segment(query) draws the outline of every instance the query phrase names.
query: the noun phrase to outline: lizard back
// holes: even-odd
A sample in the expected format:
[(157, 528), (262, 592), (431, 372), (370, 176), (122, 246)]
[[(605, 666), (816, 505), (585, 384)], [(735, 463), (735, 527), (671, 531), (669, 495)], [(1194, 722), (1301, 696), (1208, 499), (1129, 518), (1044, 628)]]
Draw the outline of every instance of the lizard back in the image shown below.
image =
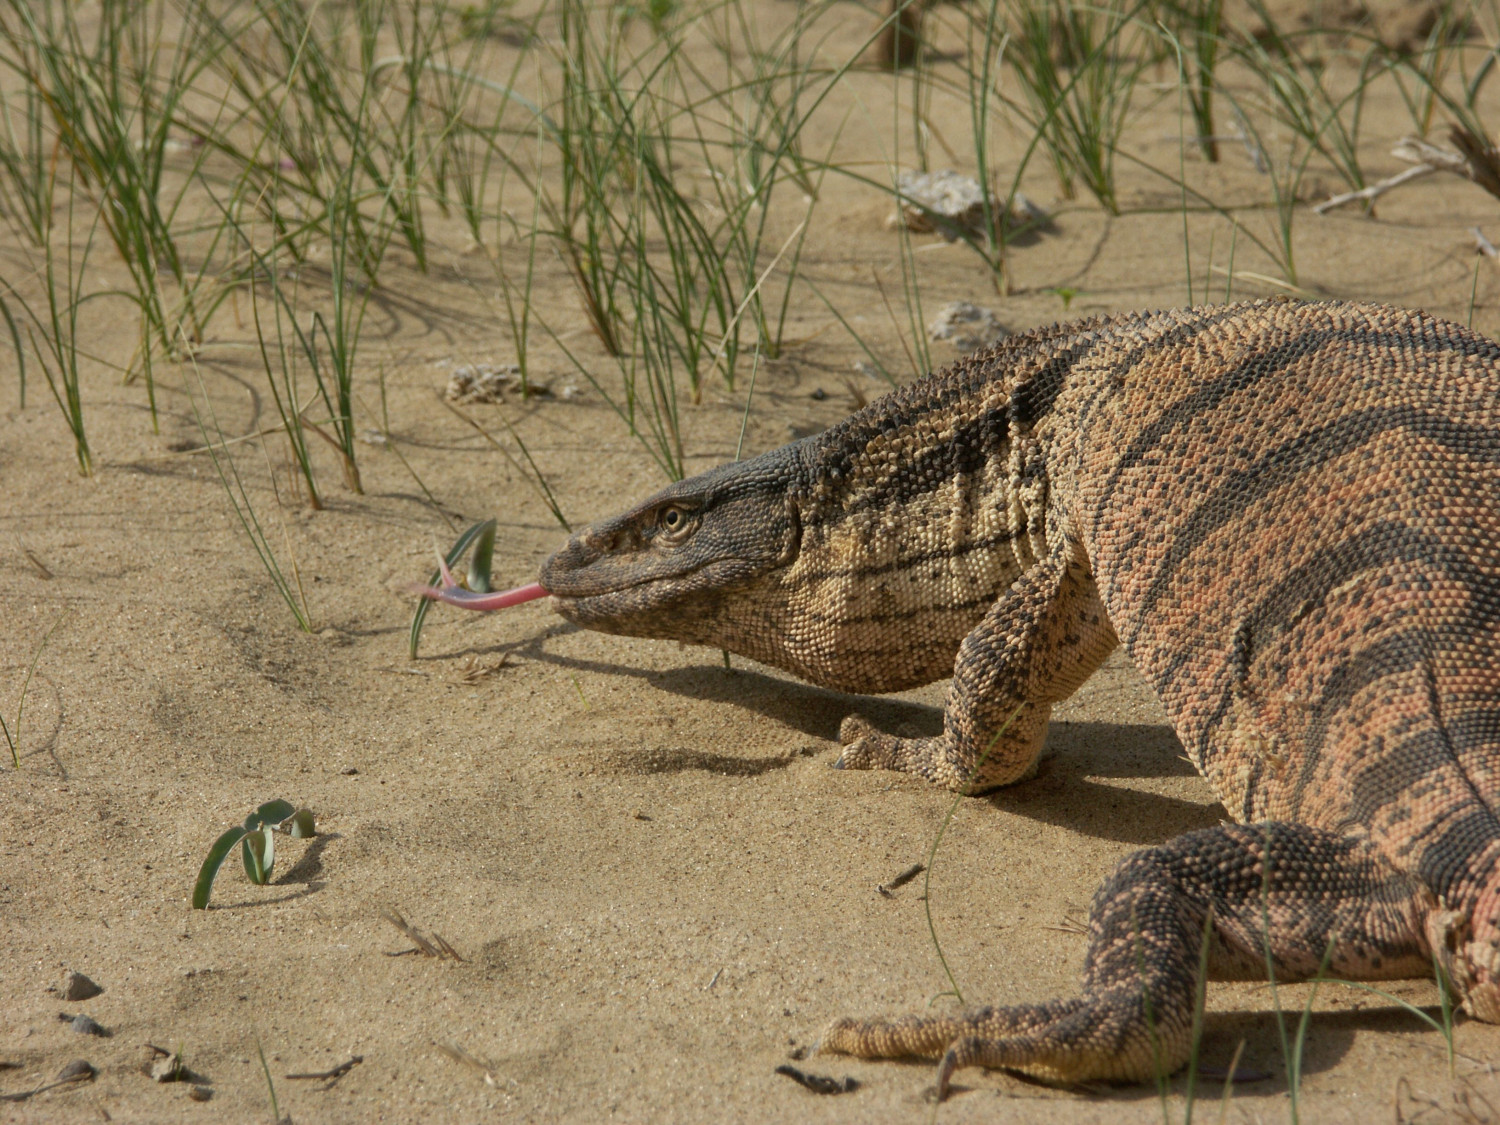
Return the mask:
[(1500, 348), (1475, 332), (1429, 316), (1373, 306), (1272, 301), (1129, 320), (1072, 368), (1045, 421), (1060, 488), (1118, 635), (1162, 699), (1191, 757), (1237, 820), (1288, 820), (1375, 837), (1400, 865), (1416, 870), (1439, 895), (1471, 893), (1488, 878), (1500, 849), (1500, 605)]

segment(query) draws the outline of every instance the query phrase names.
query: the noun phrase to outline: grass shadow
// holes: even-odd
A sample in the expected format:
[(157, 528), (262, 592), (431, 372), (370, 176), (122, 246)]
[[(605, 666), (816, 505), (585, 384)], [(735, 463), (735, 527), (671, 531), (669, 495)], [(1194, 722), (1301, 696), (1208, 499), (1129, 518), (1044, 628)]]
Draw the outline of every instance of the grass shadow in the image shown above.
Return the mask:
[[(302, 885), (301, 889), (272, 898), (253, 900), (243, 900), (235, 902), (215, 902), (208, 908), (213, 911), (240, 911), (282, 904), (311, 896), (326, 888), (326, 881), (311, 881)], [(283, 877), (270, 885), (283, 885), (287, 880)]]
[(323, 872), (321, 854), (331, 841), (342, 838), (340, 833), (328, 833), (314, 837), (297, 861), (280, 876), (272, 881), (272, 885), (304, 884), (311, 886), (315, 877)]

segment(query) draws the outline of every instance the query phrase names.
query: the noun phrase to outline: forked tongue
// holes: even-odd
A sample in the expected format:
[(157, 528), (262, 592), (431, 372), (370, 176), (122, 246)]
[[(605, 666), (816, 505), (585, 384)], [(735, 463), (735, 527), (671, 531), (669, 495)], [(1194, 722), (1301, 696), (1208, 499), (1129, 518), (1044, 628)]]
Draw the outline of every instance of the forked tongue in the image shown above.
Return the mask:
[(439, 560), (443, 583), (441, 587), (416, 585), (412, 590), (422, 597), (466, 609), (478, 611), (491, 611), (507, 608), (549, 596), (549, 592), (539, 583), (533, 583), (502, 592), (477, 593), (460, 586), (445, 563)]

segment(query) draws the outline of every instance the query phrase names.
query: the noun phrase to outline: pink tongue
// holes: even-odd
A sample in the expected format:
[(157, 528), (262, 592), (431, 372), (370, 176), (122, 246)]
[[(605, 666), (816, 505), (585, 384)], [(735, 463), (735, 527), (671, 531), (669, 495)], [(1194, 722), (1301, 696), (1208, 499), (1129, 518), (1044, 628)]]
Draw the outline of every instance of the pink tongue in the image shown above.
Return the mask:
[(480, 594), (452, 585), (439, 588), (422, 586), (416, 587), (415, 591), (424, 597), (467, 609), (479, 611), (489, 611), (507, 608), (527, 602), (549, 596), (549, 592), (539, 583), (532, 583), (512, 590)]

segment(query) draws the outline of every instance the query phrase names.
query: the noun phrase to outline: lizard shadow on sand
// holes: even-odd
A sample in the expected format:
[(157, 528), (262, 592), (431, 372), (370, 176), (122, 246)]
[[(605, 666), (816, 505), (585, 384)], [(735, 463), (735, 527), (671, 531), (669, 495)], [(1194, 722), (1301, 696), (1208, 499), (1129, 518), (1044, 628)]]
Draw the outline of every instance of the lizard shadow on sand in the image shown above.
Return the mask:
[[(1093, 722), (1053, 722), (1037, 777), (983, 797), (995, 808), (1094, 837), (1147, 846), (1186, 832), (1219, 824), (1225, 815), (1204, 784), (1199, 801), (1108, 783), (1109, 778), (1188, 778), (1196, 775), (1170, 726)], [(546, 633), (512, 651), (528, 658), (578, 671), (638, 677), (656, 688), (688, 698), (730, 705), (753, 711), (814, 738), (836, 743), (843, 717), (856, 711), (881, 728), (906, 736), (929, 736), (942, 730), (942, 709), (889, 697), (870, 697), (832, 691), (741, 666), (728, 669), (712, 664), (687, 666), (663, 671), (561, 656), (545, 650)], [(765, 769), (720, 770), (715, 772), (764, 773)], [(665, 772), (661, 763), (654, 763), (648, 772)]]

